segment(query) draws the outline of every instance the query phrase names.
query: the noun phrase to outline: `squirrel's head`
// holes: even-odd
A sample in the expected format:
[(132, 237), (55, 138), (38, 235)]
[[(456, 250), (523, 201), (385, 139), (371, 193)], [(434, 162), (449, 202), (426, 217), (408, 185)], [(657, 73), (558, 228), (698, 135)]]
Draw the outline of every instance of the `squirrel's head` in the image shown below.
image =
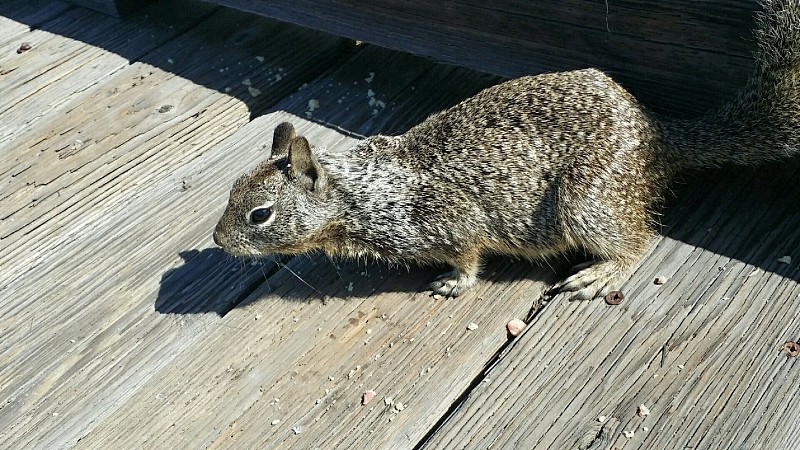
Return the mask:
[(228, 205), (217, 225), (213, 236), (215, 243), (231, 254), (242, 256), (254, 256), (278, 253), (283, 254), (297, 254), (316, 249), (326, 242), (329, 234), (335, 232), (335, 202), (332, 198), (327, 175), (305, 137), (296, 137), (294, 127), (289, 123), (282, 123), (275, 129), (270, 157), (251, 172), (240, 177), (235, 183), (231, 191)]

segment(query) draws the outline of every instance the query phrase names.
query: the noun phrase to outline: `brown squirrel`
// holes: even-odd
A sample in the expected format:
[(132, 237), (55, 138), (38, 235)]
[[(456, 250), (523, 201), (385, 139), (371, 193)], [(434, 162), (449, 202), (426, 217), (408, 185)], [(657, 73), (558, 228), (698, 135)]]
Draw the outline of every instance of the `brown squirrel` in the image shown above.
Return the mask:
[(680, 170), (728, 164), (750, 164), (800, 154), (800, 0), (764, 0), (757, 16), (757, 69), (742, 92), (719, 110), (695, 120), (677, 120), (655, 116), (602, 71), (590, 69), (523, 77), (488, 88), (451, 108), (433, 115), (401, 136), (369, 136), (344, 153), (313, 147), (286, 122), (277, 127), (268, 160), (233, 184), (228, 205), (214, 232), (214, 241), (233, 255), (298, 254), (315, 250), (346, 257), (373, 257), (393, 262), (446, 263), (454, 268), (431, 283), (434, 293), (457, 297), (476, 282), (483, 255), (493, 253), (537, 259), (577, 249), (588, 252), (595, 259), (555, 287), (573, 293), (574, 298), (589, 299), (615, 291), (648, 247), (654, 234), (653, 213), (670, 179)]

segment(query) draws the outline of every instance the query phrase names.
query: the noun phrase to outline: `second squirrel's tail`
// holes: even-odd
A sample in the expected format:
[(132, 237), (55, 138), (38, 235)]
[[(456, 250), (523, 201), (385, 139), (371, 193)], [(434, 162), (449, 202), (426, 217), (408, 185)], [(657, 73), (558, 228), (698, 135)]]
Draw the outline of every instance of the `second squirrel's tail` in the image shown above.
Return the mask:
[(757, 68), (747, 85), (733, 100), (718, 110), (702, 118), (690, 120), (666, 120), (661, 122), (666, 142), (669, 149), (667, 157), (671, 160), (671, 165), (682, 168), (712, 167), (730, 163), (745, 165), (750, 165), (800, 154), (800, 0), (762, 0), (763, 11), (756, 15), (757, 28), (754, 32), (758, 47), (755, 53)]

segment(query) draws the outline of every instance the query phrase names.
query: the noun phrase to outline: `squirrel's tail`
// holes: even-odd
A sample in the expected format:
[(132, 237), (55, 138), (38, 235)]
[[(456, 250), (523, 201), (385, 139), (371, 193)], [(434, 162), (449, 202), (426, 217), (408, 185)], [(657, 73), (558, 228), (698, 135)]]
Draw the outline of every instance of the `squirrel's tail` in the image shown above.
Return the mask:
[(729, 163), (748, 165), (800, 154), (800, 0), (762, 0), (763, 11), (756, 15), (757, 29), (753, 32), (759, 48), (755, 53), (757, 68), (744, 90), (730, 102), (718, 110), (702, 118), (693, 120), (666, 120), (661, 123), (669, 151), (667, 156), (677, 168), (711, 167)]

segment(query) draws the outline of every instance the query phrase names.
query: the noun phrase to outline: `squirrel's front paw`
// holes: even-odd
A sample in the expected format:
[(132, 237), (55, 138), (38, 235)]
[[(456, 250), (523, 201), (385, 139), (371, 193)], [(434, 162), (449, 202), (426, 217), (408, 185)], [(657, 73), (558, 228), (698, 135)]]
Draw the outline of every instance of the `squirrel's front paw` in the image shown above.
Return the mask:
[(590, 300), (596, 298), (603, 297), (610, 292), (616, 290), (622, 279), (626, 277), (629, 271), (625, 266), (617, 262), (605, 261), (586, 263), (576, 266), (577, 273), (571, 276), (554, 286), (551, 292), (572, 292), (571, 300)]
[(477, 277), (461, 271), (457, 269), (454, 269), (438, 276), (430, 285), (430, 287), (434, 294), (439, 294), (448, 297), (456, 297), (462, 294), (470, 287), (476, 283)]

